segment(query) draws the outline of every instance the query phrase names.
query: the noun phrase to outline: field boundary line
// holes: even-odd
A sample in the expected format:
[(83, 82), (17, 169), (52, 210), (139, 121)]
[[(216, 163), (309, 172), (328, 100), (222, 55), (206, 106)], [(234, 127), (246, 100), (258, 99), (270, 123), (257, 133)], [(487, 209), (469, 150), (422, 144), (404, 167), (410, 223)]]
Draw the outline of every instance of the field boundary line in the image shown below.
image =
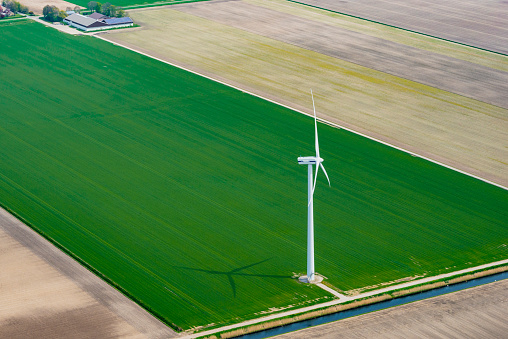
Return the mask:
[[(180, 65), (157, 57), (128, 46), (122, 44), (108, 39), (95, 33), (94, 37), (124, 48), (153, 59), (189, 72), (200, 76), (250, 95), (267, 101), (296, 112), (313, 118), (313, 114), (311, 114), (290, 106), (262, 96), (239, 87), (203, 74)], [(485, 182), (508, 191), (508, 187), (502, 185), (481, 177), (430, 158), (421, 155), (398, 146), (389, 143), (355, 130), (327, 120), (317, 117), (317, 119), (321, 122), (340, 129), (343, 129), (358, 135), (388, 146), (404, 152), (413, 156), (418, 157), (436, 164)]]
[[(201, 332), (177, 337), (180, 339), (192, 339), (212, 335), (217, 333), (236, 329), (281, 318), (300, 314), (315, 310), (321, 309), (349, 302), (356, 300), (370, 297), (385, 293), (440, 280), (468, 273), (472, 273), (481, 270), (501, 265), (505, 265), (508, 264), (508, 259), (494, 262), (444, 274), (416, 280), (368, 292), (358, 294), (358, 295), (349, 297), (345, 296), (339, 299), (293, 310), (259, 318), (249, 320), (239, 323)], [(328, 287), (321, 284), (316, 285), (332, 294)], [(339, 293), (334, 291), (333, 294), (338, 297)]]

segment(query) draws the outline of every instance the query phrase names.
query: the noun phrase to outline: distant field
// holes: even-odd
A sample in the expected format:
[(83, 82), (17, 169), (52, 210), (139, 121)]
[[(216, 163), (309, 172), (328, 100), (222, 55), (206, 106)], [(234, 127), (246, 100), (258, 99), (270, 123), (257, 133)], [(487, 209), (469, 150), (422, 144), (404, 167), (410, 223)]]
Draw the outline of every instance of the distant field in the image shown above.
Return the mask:
[[(133, 297), (171, 323), (186, 329), (201, 325), (233, 323), (273, 308), (318, 302), (331, 297), (317, 287), (301, 285), (291, 276), (305, 272), (307, 169), (297, 164), (296, 157), (313, 153), (313, 120), (303, 115), (91, 37), (66, 35), (36, 23), (24, 21), (1, 25), (0, 45), (4, 46), (0, 88), (2, 107), (0, 114), (0, 203), (127, 291)], [(350, 290), (415, 275), (430, 275), (507, 258), (508, 192), (343, 130), (319, 124), (320, 145), (333, 186), (329, 189), (321, 177), (316, 193), (316, 267), (337, 289)]]
[[(68, 7), (73, 9), (77, 3), (73, 1), (70, 2), (62, 0), (23, 0), (22, 4), (28, 6), (30, 11), (33, 11), (35, 14), (42, 15), (43, 11), (43, 7), (47, 5), (55, 6), (61, 10), (66, 10)], [(82, 2), (82, 6), (86, 8), (86, 2)]]
[(309, 5), (349, 14), (372, 20), (451, 40), (506, 54), (508, 53), (508, 24), (506, 20), (508, 13), (508, 5), (507, 1), (493, 0), (478, 1), (472, 0), (446, 2), (435, 0), (418, 0), (409, 2), (402, 0), (380, 0), (374, 1), (368, 0), (346, 1), (324, 0), (297, 0), (296, 2), (309, 4)]

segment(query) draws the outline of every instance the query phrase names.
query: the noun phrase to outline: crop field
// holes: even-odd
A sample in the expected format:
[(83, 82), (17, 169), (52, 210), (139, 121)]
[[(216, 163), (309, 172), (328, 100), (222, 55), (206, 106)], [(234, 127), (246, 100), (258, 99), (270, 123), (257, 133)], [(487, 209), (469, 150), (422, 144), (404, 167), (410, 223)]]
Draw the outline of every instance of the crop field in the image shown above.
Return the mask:
[[(279, 308), (296, 307), (332, 298), (318, 287), (299, 284), (294, 275), (305, 272), (307, 169), (297, 164), (296, 157), (313, 154), (313, 120), (306, 116), (100, 40), (84, 36), (69, 36), (33, 22), (22, 21), (0, 24), (2, 52), (0, 92), (0, 203), (33, 227), (118, 286), (131, 297), (173, 325), (185, 329), (208, 325), (215, 326), (239, 321)], [(343, 130), (319, 124), (321, 152), (333, 186), (328, 188), (321, 177), (315, 194), (316, 234), (316, 269), (334, 286), (345, 291), (417, 275), (431, 275), (507, 258), (508, 192), (504, 190)]]
[(392, 1), (378, 1), (362, 0), (351, 2), (328, 0), (298, 0), (298, 2), (360, 17), (451, 40), (506, 54), (508, 53), (508, 37), (506, 33), (508, 29), (508, 25), (505, 19), (508, 14), (508, 5), (502, 1), (492, 0), (479, 2), (474, 0), (444, 3), (438, 0), (413, 1), (409, 4), (405, 1), (398, 0)]

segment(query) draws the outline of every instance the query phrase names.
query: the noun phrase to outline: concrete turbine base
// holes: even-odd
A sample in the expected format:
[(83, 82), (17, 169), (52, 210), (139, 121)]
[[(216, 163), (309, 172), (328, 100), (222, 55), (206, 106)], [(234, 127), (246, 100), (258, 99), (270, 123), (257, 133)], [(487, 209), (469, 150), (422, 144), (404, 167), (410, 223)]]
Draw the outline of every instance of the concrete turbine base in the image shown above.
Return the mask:
[(321, 276), (317, 274), (314, 274), (314, 280), (309, 282), (307, 274), (299, 277), (299, 281), (303, 283), (310, 283), (315, 284), (320, 283), (322, 282), (324, 278)]

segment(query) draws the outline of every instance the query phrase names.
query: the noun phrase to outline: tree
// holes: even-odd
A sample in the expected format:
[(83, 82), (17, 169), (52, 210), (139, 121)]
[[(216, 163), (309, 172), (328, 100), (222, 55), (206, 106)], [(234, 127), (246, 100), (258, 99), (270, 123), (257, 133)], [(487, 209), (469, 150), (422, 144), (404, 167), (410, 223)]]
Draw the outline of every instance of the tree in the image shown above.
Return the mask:
[(67, 16), (66, 12), (64, 11), (59, 11), (57, 16), (56, 17), (56, 21), (63, 21)]
[(119, 9), (116, 13), (116, 17), (120, 18), (125, 16), (126, 14), (124, 10), (123, 9)]
[(79, 6), (75, 6), (74, 9), (75, 12), (78, 13), (80, 12), (81, 8)]
[(95, 12), (93, 11), (97, 11), (98, 5), (99, 4), (95, 1), (90, 1), (89, 3), (88, 1), (87, 7), (90, 11)]
[(101, 8), (100, 12), (104, 15), (110, 16), (110, 12), (111, 10), (112, 4), (108, 2), (105, 2), (101, 7)]
[(59, 10), (56, 6), (52, 6), (46, 5), (43, 9), (43, 15), (46, 20), (51, 22), (60, 21), (62, 20), (59, 16), (60, 11)]
[(7, 1), (5, 5), (5, 7), (9, 9), (11, 12), (16, 13), (20, 11), (20, 3), (15, 1)]
[(43, 11), (43, 15), (46, 19), (48, 16), (52, 11), (51, 7), (50, 5), (45, 5), (47, 6), (44, 6)]
[(117, 7), (113, 5), (112, 4), (109, 8), (109, 14), (106, 14), (111, 17), (115, 17), (117, 12)]

